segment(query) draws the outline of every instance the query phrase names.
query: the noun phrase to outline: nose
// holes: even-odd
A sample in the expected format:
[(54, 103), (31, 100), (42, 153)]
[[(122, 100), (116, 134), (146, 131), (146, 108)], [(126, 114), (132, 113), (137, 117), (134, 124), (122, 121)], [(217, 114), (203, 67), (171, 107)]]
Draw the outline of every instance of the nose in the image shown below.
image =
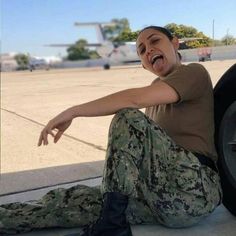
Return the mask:
[(155, 49), (151, 46), (149, 46), (149, 48), (148, 46), (146, 50), (147, 54), (148, 54), (152, 53), (154, 50)]

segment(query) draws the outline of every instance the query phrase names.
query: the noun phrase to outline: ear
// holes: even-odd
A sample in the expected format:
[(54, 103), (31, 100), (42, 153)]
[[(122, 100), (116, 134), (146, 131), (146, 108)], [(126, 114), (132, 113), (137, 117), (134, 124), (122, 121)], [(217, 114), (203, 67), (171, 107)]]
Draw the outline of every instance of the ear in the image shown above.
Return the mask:
[(179, 48), (179, 42), (178, 38), (174, 36), (172, 40), (172, 44), (173, 44), (175, 50), (177, 51)]

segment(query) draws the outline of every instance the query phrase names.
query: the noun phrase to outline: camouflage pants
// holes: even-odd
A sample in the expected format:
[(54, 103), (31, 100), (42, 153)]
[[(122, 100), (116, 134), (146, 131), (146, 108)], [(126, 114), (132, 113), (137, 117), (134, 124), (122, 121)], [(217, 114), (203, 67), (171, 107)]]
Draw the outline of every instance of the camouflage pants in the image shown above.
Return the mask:
[(102, 201), (102, 193), (117, 191), (129, 196), (129, 204), (126, 212), (127, 218), (131, 224), (151, 223), (158, 224), (162, 224), (168, 227), (184, 227), (191, 226), (210, 214), (216, 207), (221, 200), (221, 190), (219, 177), (217, 173), (208, 167), (201, 165), (197, 158), (190, 152), (175, 144), (159, 126), (138, 110), (134, 109), (123, 109), (116, 114), (113, 119), (110, 127), (107, 151), (102, 183), (102, 187), (91, 187), (79, 185), (68, 189), (57, 189), (51, 191), (38, 201), (21, 203), (13, 203), (0, 206), (0, 233), (12, 233), (29, 231), (36, 228), (57, 227), (68, 227), (83, 226), (94, 221), (99, 217)]

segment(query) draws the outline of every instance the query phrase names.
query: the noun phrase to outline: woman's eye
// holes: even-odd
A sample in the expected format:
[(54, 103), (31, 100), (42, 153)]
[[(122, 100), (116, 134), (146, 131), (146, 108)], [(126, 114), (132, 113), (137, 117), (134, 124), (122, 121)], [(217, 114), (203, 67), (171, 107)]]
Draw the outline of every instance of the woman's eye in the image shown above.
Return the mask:
[(145, 48), (141, 49), (139, 53), (142, 54), (145, 52)]
[(159, 42), (160, 39), (153, 39), (151, 43), (155, 43)]

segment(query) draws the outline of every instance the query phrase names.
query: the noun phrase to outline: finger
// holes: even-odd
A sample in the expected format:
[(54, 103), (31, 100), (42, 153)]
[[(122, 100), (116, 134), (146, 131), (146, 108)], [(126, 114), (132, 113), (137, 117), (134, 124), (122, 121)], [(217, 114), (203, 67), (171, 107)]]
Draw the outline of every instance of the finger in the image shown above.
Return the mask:
[(43, 143), (44, 145), (48, 145), (48, 131), (49, 130), (45, 129), (43, 131)]
[(45, 134), (43, 136), (43, 145), (45, 146), (47, 144)]
[(42, 142), (42, 133), (41, 131), (40, 136), (38, 142), (38, 146), (41, 146)]
[(54, 138), (54, 143), (58, 143), (57, 142), (61, 137), (63, 133), (63, 131), (58, 131)]
[(49, 126), (49, 122), (48, 124), (42, 131), (39, 138), (38, 145), (39, 146), (41, 146), (43, 142), (43, 145), (47, 145), (48, 143), (48, 134), (52, 135), (53, 137), (55, 136), (51, 129), (47, 126)]

